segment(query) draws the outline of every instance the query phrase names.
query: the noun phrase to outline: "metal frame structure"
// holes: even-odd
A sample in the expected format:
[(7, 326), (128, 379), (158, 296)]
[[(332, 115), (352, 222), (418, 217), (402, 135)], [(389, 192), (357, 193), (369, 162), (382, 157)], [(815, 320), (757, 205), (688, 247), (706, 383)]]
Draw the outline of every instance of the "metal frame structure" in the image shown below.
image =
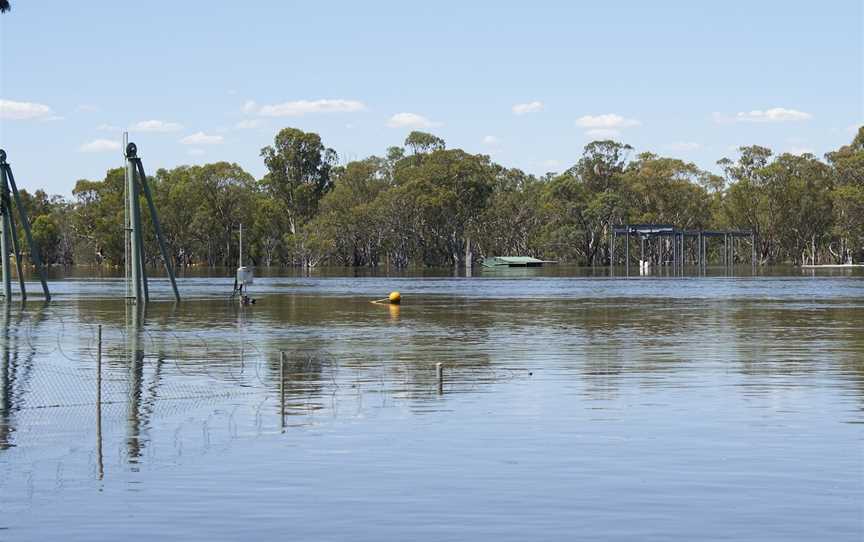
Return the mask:
[(44, 268), (39, 249), (32, 236), (29, 219), (23, 204), (10, 166), (6, 161), (7, 156), (5, 150), (0, 150), (0, 263), (2, 271), (2, 296), (6, 304), (10, 303), (12, 298), (11, 281), (10, 253), (14, 255), (21, 296), (22, 300), (26, 301), (27, 295), (23, 273), (22, 256), (22, 248), (18, 238), (14, 209), (17, 209), (21, 224), (30, 252), (31, 261), (35, 265), (42, 287), (46, 301), (50, 301), (51, 297), (47, 284)]
[(129, 210), (126, 227), (130, 238), (130, 245), (129, 256), (131, 261), (127, 268), (127, 279), (131, 286), (131, 292), (127, 292), (127, 300), (133, 301), (137, 304), (149, 302), (149, 289), (146, 271), (146, 263), (141, 222), (141, 213), (139, 191), (143, 192), (153, 224), (162, 259), (171, 284), (175, 300), (179, 302), (180, 298), (173, 269), (166, 248), (157, 211), (155, 206), (141, 159), (137, 155), (137, 146), (130, 142), (125, 148), (126, 166), (126, 187), (127, 203)]
[[(625, 239), (624, 256), (625, 277), (630, 275), (630, 253), (631, 237), (637, 237), (640, 242), (639, 262), (646, 261), (645, 257), (656, 257), (656, 263), (671, 269), (674, 275), (684, 275), (688, 258), (697, 268), (698, 274), (703, 275), (707, 272), (709, 260), (709, 238), (723, 238), (723, 244), (721, 262), (726, 271), (731, 272), (734, 266), (735, 256), (740, 254), (740, 247), (736, 248), (742, 238), (749, 238), (751, 246), (751, 265), (755, 274), (757, 259), (756, 236), (752, 230), (692, 230), (680, 229), (670, 224), (628, 224), (613, 226), (610, 233), (610, 274), (614, 276), (614, 270), (617, 262), (616, 255), (617, 238), (622, 235)], [(670, 246), (658, 245), (657, 240), (671, 238)], [(646, 242), (649, 246), (646, 254)]]

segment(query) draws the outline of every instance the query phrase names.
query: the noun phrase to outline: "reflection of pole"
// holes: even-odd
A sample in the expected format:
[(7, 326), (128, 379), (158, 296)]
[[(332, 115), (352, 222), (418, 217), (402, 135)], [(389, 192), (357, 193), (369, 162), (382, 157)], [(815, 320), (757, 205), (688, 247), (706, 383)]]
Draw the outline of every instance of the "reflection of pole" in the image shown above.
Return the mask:
[(101, 420), (102, 388), (102, 325), (98, 325), (97, 330), (97, 345), (96, 368), (96, 427), (97, 449), (97, 460), (98, 476), (100, 480), (104, 477), (104, 470), (102, 450), (102, 424)]
[(8, 303), (0, 308), (0, 344), (0, 450), (8, 449), (11, 445), (12, 424), (10, 419), (12, 404), (12, 385), (13, 381), (10, 350), (10, 330), (9, 326), (10, 306)]
[(141, 407), (143, 372), (143, 361), (144, 353), (140, 349), (139, 338), (139, 318), (142, 307), (136, 306), (129, 306), (127, 311), (131, 311), (131, 325), (127, 326), (129, 372), (128, 380), (129, 384), (128, 395), (128, 412), (127, 445), (130, 458), (138, 458), (141, 454), (141, 441), (140, 437), (141, 423)]

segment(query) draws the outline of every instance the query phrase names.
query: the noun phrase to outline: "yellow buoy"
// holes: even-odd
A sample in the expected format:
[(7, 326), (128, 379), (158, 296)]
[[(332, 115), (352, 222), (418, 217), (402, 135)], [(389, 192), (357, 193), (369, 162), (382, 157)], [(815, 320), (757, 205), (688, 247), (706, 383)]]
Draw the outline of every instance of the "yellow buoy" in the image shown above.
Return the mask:
[(394, 291), (389, 294), (389, 295), (388, 299), (390, 303), (390, 304), (394, 304), (397, 305), (401, 303), (401, 295), (398, 291)]

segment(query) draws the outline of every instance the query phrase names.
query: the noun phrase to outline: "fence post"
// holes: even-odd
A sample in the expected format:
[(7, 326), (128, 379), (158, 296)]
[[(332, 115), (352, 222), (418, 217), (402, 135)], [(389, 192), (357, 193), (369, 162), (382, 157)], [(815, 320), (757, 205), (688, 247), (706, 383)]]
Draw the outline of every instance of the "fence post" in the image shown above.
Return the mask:
[(281, 426), (284, 430), (285, 424), (285, 379), (284, 375), (285, 359), (285, 353), (280, 350), (280, 372), (279, 370), (280, 378), (280, 414)]
[(102, 434), (101, 413), (102, 391), (102, 325), (97, 325), (97, 344), (96, 367), (96, 427), (97, 449), (97, 460), (98, 476), (100, 480), (104, 478), (104, 469), (102, 449)]

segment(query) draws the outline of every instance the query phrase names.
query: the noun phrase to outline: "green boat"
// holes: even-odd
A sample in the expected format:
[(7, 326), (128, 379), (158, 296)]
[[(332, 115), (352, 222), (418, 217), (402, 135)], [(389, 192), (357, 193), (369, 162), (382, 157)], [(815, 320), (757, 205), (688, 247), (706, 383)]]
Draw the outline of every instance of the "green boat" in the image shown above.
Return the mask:
[(511, 267), (540, 267), (546, 264), (558, 263), (554, 261), (545, 260), (524, 256), (494, 256), (485, 258), (482, 262), (482, 266), (488, 268)]

